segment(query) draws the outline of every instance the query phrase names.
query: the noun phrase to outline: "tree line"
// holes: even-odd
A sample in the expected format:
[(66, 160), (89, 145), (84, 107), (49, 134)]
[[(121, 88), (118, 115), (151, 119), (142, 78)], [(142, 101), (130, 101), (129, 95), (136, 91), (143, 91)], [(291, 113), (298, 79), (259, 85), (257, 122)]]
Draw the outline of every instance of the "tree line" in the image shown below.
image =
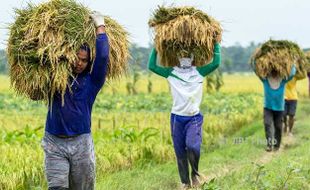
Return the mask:
[[(234, 45), (225, 47), (222, 47), (222, 64), (220, 68), (221, 72), (233, 73), (236, 72), (247, 72), (251, 71), (251, 66), (250, 68), (249, 60), (253, 52), (260, 44), (256, 44), (252, 41), (248, 46), (244, 47), (237, 43)], [(147, 70), (147, 66), (149, 55), (150, 50), (151, 52), (152, 45), (149, 45), (149, 47), (141, 47), (137, 46), (139, 45), (133, 44), (130, 49), (131, 53), (131, 58), (129, 63), (130, 67), (131, 68), (143, 70)], [(135, 65), (137, 66), (132, 66)]]
[[(249, 45), (244, 47), (237, 43), (234, 45), (225, 47), (224, 45), (222, 48), (222, 64), (220, 68), (221, 72), (233, 73), (236, 72), (250, 72), (251, 68), (249, 64), (249, 60), (254, 50), (260, 45), (253, 42), (252, 41)], [(153, 46), (151, 43), (148, 47), (141, 47), (136, 44), (132, 44), (130, 48), (131, 58), (129, 62), (129, 66), (131, 70), (147, 71), (147, 65), (150, 51)], [(0, 74), (8, 74), (8, 67), (6, 55), (4, 50), (0, 50)]]

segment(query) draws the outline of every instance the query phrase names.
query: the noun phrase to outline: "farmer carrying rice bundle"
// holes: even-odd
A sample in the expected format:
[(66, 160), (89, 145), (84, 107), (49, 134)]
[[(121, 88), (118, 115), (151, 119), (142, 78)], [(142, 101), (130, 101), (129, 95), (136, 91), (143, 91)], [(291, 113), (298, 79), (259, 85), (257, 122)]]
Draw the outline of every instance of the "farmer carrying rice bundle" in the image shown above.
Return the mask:
[[(52, 0), (46, 3), (38, 5), (29, 4), (25, 9), (15, 9), (16, 16), (15, 21), (10, 27), (10, 34), (7, 51), (8, 53), (9, 71), (12, 86), (18, 94), (23, 95), (34, 100), (52, 101), (52, 98), (55, 93), (60, 93), (63, 99), (67, 88), (71, 86), (67, 78), (74, 77), (73, 70), (71, 65), (77, 58), (77, 52), (83, 44), (88, 46), (91, 60), (88, 62), (93, 63), (96, 56), (96, 28), (89, 15), (92, 12), (87, 8), (77, 3), (73, 0)], [(108, 34), (110, 49), (109, 63), (107, 74), (108, 79), (116, 78), (125, 72), (129, 54), (128, 47), (129, 45), (127, 32), (117, 23), (109, 17), (105, 17), (107, 36)], [(91, 64), (89, 69), (91, 70)]]
[(296, 73), (295, 77), (286, 84), (285, 91), (285, 108), (283, 116), (283, 126), (284, 132), (288, 134), (287, 135), (291, 136), (293, 135), (292, 130), (294, 126), (296, 110), (297, 110), (298, 97), (297, 86), (297, 81), (305, 78), (308, 74), (308, 72), (310, 68), (310, 61), (307, 60), (307, 55), (303, 56), (301, 51), (300, 53), (300, 57), (297, 62), (297, 66), (298, 64), (300, 66)]
[[(200, 148), (202, 140), (202, 131), (203, 117), (199, 109), (202, 97), (203, 81), (204, 77), (213, 71), (220, 65), (221, 59), (220, 46), (221, 34), (222, 30), (218, 22), (203, 12), (190, 7), (170, 7), (172, 8), (159, 7), (155, 12), (149, 23), (150, 27), (153, 27), (155, 32), (155, 46), (151, 53), (148, 66), (151, 71), (166, 78), (169, 82), (173, 99), (173, 105), (171, 113), (171, 131), (181, 182), (184, 189), (188, 188), (192, 185), (198, 187), (200, 174), (198, 172), (198, 167), (200, 156)], [(164, 67), (156, 65), (158, 54), (159, 56), (159, 61)], [(188, 161), (192, 169), (191, 175), (189, 170)]]
[[(310, 66), (307, 71), (308, 83), (308, 95), (310, 98)], [(310, 64), (310, 51), (307, 51), (306, 53), (306, 57), (308, 61), (308, 64)]]
[[(77, 190), (89, 190), (94, 189), (95, 179), (95, 160), (94, 147), (91, 132), (91, 119), (92, 107), (96, 97), (106, 80), (106, 76), (111, 78), (119, 76), (124, 70), (128, 55), (127, 33), (117, 24), (112, 20), (97, 12), (92, 12), (71, 0), (53, 0), (36, 6), (30, 5), (25, 9), (17, 11), (16, 21), (11, 27), (8, 51), (9, 55), (11, 81), (16, 91), (31, 98), (47, 100), (49, 107), (46, 121), (45, 134), (42, 140), (42, 145), (45, 154), (44, 165), (49, 190), (56, 190), (72, 189)], [(39, 93), (39, 98), (36, 93)]]
[[(256, 50), (251, 59), (251, 63), (254, 70), (263, 83), (264, 87), (264, 121), (267, 144), (266, 151), (270, 152), (273, 150), (277, 151), (280, 147), (282, 135), (282, 120), (284, 108), (284, 92), (286, 83), (292, 79), (297, 72), (296, 78), (301, 78), (305, 77), (305, 57), (301, 49), (295, 43), (288, 41), (279, 41), (269, 40)], [(274, 126), (274, 137), (272, 134), (272, 123)]]
[(283, 127), (284, 131), (283, 132), (290, 136), (292, 136), (292, 130), (294, 125), (298, 99), (298, 95), (296, 83), (297, 83), (297, 78), (295, 77), (293, 77), (293, 79), (289, 81), (286, 85), (285, 90), (285, 104), (283, 116)]

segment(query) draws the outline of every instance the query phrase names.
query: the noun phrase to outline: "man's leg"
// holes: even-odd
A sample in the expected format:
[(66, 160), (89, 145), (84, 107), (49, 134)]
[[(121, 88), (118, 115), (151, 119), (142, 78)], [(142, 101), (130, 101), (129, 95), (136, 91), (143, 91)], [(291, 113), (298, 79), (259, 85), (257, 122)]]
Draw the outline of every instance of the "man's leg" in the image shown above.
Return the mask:
[(285, 134), (288, 130), (288, 120), (287, 119), (289, 107), (287, 100), (285, 100), (285, 109), (283, 115), (283, 125), (284, 123), (283, 127), (283, 131)]
[(283, 118), (283, 123), (282, 127), (283, 129), (283, 133), (286, 133), (288, 130), (288, 120), (286, 115), (284, 114), (283, 113), (283, 117), (282, 120)]
[(187, 156), (186, 153), (186, 146), (185, 141), (186, 135), (185, 126), (186, 120), (185, 122), (184, 117), (175, 115), (176, 114), (171, 114), (171, 133), (173, 141), (175, 153), (177, 158), (177, 162), (178, 168), (179, 173), (182, 184), (189, 185), (190, 185), (189, 173)]
[(274, 111), (274, 121), (275, 135), (275, 139), (276, 141), (274, 146), (275, 150), (278, 150), (280, 147), (282, 135), (282, 120), (281, 122), (283, 113), (282, 111)]
[(65, 149), (63, 147), (63, 140), (56, 137), (47, 133), (45, 133), (45, 135), (42, 140), (42, 146), (44, 150), (44, 164), (45, 174), (47, 179), (48, 187), (49, 190), (63, 190), (68, 189), (69, 185), (69, 173), (70, 167), (68, 159), (66, 153)]
[(187, 154), (189, 162), (191, 166), (192, 170), (191, 174), (192, 182), (194, 186), (199, 185), (199, 182), (198, 177), (200, 176), (198, 170), (199, 163), (200, 157), (200, 149), (202, 141), (202, 132), (203, 116), (200, 114), (197, 115), (192, 117), (192, 119), (187, 123), (186, 128), (186, 142)]
[(272, 110), (271, 110), (264, 108), (264, 121), (265, 133), (267, 144), (266, 152), (267, 151), (271, 151), (272, 149), (272, 133), (271, 128), (272, 130), (272, 125), (273, 115)]
[(289, 118), (289, 131), (288, 131), (290, 135), (292, 133), (292, 129), (294, 125), (295, 117), (294, 115), (290, 115)]
[(84, 134), (77, 137), (74, 137), (74, 139), (68, 143), (68, 148), (70, 148), (70, 163), (71, 163), (69, 179), (70, 183), (70, 190), (93, 190), (95, 187), (95, 157), (93, 140), (91, 134)]
[(294, 100), (290, 102), (289, 117), (289, 134), (292, 134), (292, 129), (294, 125), (295, 117), (297, 106), (297, 100)]

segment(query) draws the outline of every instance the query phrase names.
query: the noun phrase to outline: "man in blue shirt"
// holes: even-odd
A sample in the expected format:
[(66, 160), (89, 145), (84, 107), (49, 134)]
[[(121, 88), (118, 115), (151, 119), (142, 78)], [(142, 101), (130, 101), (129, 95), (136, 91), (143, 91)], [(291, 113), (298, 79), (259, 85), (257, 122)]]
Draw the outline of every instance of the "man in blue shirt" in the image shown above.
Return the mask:
[[(295, 65), (292, 65), (290, 76), (286, 79), (282, 79), (276, 71), (272, 70), (268, 77), (265, 79), (260, 78), (263, 83), (264, 89), (264, 118), (265, 132), (267, 143), (266, 151), (269, 152), (273, 150), (277, 151), (280, 147), (282, 135), (282, 119), (284, 108), (284, 92), (286, 83), (291, 80), (294, 76), (296, 72)], [(272, 134), (272, 123), (274, 126), (274, 137)]]
[(105, 31), (104, 17), (99, 13), (95, 12), (91, 16), (97, 28), (96, 49), (96, 57), (93, 66), (92, 72), (90, 72), (91, 66), (90, 48), (87, 44), (83, 44), (77, 54), (78, 60), (72, 64), (74, 74), (74, 78), (69, 78), (69, 85), (64, 96), (64, 103), (63, 105), (61, 94), (56, 93), (51, 104), (48, 111), (46, 122), (45, 134), (42, 140), (42, 145), (45, 155), (45, 172), (47, 179), (49, 190), (63, 190), (67, 189), (82, 190), (90, 190), (94, 189), (95, 179), (95, 162), (94, 147), (91, 132), (91, 114), (93, 104), (97, 95), (105, 81), (109, 56), (109, 49), (108, 38)]

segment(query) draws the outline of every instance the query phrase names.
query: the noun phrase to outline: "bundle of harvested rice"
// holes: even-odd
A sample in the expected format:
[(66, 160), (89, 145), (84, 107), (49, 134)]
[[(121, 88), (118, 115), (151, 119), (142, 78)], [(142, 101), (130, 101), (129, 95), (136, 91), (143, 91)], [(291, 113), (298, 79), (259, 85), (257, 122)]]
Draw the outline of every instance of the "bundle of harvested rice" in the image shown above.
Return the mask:
[(193, 65), (198, 66), (204, 65), (210, 62), (213, 57), (213, 52), (214, 44), (221, 41), (222, 30), (220, 23), (205, 13), (192, 7), (166, 7), (160, 6), (155, 11), (152, 18), (149, 21), (149, 26), (154, 28), (155, 34), (155, 47), (159, 54), (160, 62), (163, 66), (176, 66), (178, 63), (178, 57), (190, 57), (194, 55)]
[[(77, 3), (73, 0), (51, 0), (49, 2), (37, 5), (30, 4), (24, 9), (15, 9), (16, 19), (14, 23), (9, 27), (10, 33), (7, 50), (10, 69), (11, 84), (18, 94), (35, 99), (49, 101), (57, 91), (63, 96), (68, 85), (67, 82), (69, 76), (72, 76), (72, 70), (70, 64), (75, 62), (77, 58), (77, 52), (82, 44), (87, 43), (91, 49), (91, 57), (94, 62), (95, 52), (96, 28), (90, 17), (91, 11), (82, 5)], [(128, 45), (129, 47), (128, 34), (115, 20), (105, 16), (106, 31), (109, 38), (110, 48), (110, 59), (107, 77), (109, 79), (116, 78), (124, 73), (129, 56)]]
[(296, 78), (301, 79), (306, 76), (306, 72), (305, 68), (307, 63), (303, 52), (297, 44), (290, 41), (285, 40), (279, 41), (273, 40), (269, 40), (256, 50), (252, 56), (250, 61), (252, 65), (259, 77), (265, 78), (269, 75), (272, 70), (275, 70), (279, 74), (281, 78), (288, 78), (290, 74), (291, 70), (293, 64), (295, 64), (297, 69)]

